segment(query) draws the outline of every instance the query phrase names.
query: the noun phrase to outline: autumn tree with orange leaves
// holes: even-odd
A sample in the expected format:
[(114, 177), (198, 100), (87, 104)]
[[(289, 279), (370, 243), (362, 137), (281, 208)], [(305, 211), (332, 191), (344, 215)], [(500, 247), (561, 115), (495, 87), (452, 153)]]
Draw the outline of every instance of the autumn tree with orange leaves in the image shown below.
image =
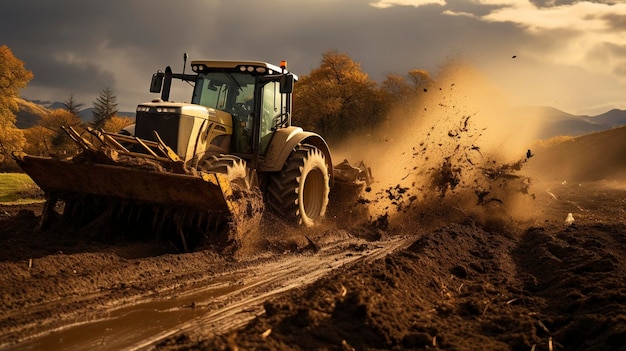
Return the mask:
[(76, 128), (82, 126), (82, 122), (77, 115), (65, 109), (56, 109), (42, 116), (38, 124), (24, 131), (27, 142), (24, 150), (27, 154), (45, 156), (52, 154), (69, 156), (74, 154), (78, 151), (77, 146), (61, 128), (63, 126)]
[(346, 54), (332, 50), (324, 53), (320, 67), (313, 70), (309, 75), (301, 77), (294, 90), (294, 111), (293, 118), (294, 124), (319, 133), (330, 139), (339, 139), (352, 133), (359, 132), (370, 129), (382, 120), (384, 116), (384, 106), (382, 102), (382, 96), (375, 81), (371, 80), (361, 69), (360, 64), (355, 62)]
[(12, 52), (5, 44), (0, 47), (0, 168), (6, 167), (11, 161), (10, 156), (12, 152), (21, 150), (23, 148), (25, 141), (22, 131), (15, 126), (16, 118), (15, 113), (18, 109), (18, 105), (15, 99), (19, 97), (19, 90), (27, 85), (33, 76), (32, 72), (26, 69), (23, 62), (15, 57)]

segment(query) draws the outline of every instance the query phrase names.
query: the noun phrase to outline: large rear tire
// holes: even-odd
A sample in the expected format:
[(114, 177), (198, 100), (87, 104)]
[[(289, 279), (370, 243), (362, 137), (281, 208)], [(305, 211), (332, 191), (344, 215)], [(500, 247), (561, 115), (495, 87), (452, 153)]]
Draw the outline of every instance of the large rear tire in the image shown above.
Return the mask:
[(299, 144), (291, 153), (280, 172), (276, 172), (269, 177), (267, 192), (267, 202), (269, 207), (289, 222), (297, 223), (309, 227), (315, 225), (324, 217), (328, 203), (328, 198), (330, 189), (328, 169), (324, 154), (314, 146), (306, 144)]

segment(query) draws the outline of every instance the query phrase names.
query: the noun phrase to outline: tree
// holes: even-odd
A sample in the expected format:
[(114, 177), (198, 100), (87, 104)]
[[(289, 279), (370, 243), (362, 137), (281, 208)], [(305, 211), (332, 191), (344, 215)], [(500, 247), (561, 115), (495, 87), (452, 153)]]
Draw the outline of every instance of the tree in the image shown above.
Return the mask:
[(388, 74), (385, 80), (382, 84), (382, 90), (385, 96), (385, 100), (392, 106), (405, 105), (411, 102), (417, 97), (418, 93), (427, 91), (433, 83), (428, 72), (424, 70), (419, 70), (415, 69), (408, 72), (406, 76), (402, 76), (392, 73)]
[(93, 120), (92, 124), (94, 128), (100, 129), (105, 126), (106, 121), (116, 115), (118, 111), (117, 106), (116, 97), (110, 88), (104, 88), (101, 92), (97, 100), (93, 102), (94, 106), (93, 115)]
[(77, 116), (78, 116), (80, 110), (83, 105), (82, 103), (77, 103), (74, 99), (73, 94), (71, 94), (69, 98), (63, 102), (64, 109), (71, 113)]
[(9, 155), (14, 151), (21, 150), (25, 141), (22, 131), (15, 127), (16, 118), (15, 113), (19, 108), (15, 99), (19, 97), (19, 90), (27, 85), (33, 76), (32, 72), (26, 69), (23, 62), (15, 57), (12, 52), (5, 44), (0, 47), (0, 165), (5, 166)]
[(102, 129), (105, 131), (118, 133), (116, 132), (118, 132), (124, 128), (134, 123), (135, 123), (134, 119), (129, 117), (117, 116), (113, 116), (113, 117), (108, 120), (107, 120)]
[(77, 146), (67, 135), (62, 129), (61, 126), (72, 127), (78, 127), (82, 125), (82, 121), (74, 114), (64, 109), (56, 109), (45, 115), (41, 116), (39, 123), (35, 126), (26, 130), (25, 135), (27, 142), (26, 153), (34, 155), (46, 155), (50, 154), (65, 155), (70, 155), (77, 151)]
[(304, 127), (318, 132), (329, 138), (340, 138), (353, 131), (362, 131), (371, 128), (383, 119), (383, 111), (381, 103), (381, 96), (375, 82), (369, 79), (368, 75), (362, 71), (359, 64), (355, 62), (346, 54), (332, 50), (324, 53), (320, 67), (311, 71), (310, 75), (301, 78), (294, 92), (294, 122)]

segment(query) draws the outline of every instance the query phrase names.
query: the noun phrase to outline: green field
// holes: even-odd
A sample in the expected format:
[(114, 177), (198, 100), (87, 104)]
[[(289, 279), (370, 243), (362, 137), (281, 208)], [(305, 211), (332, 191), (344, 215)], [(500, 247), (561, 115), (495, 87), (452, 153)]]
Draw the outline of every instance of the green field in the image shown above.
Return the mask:
[(44, 201), (43, 194), (37, 185), (26, 174), (20, 173), (0, 173), (0, 203), (7, 204), (13, 204), (39, 202)]

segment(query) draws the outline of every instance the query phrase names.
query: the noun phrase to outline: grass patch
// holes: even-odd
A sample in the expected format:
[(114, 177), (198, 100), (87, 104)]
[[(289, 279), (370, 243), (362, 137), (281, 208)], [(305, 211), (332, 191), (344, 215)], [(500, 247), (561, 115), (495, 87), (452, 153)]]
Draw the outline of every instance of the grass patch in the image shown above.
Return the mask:
[(44, 195), (42, 191), (32, 180), (28, 175), (21, 173), (0, 173), (0, 203), (7, 204), (14, 204), (40, 202), (44, 202)]

